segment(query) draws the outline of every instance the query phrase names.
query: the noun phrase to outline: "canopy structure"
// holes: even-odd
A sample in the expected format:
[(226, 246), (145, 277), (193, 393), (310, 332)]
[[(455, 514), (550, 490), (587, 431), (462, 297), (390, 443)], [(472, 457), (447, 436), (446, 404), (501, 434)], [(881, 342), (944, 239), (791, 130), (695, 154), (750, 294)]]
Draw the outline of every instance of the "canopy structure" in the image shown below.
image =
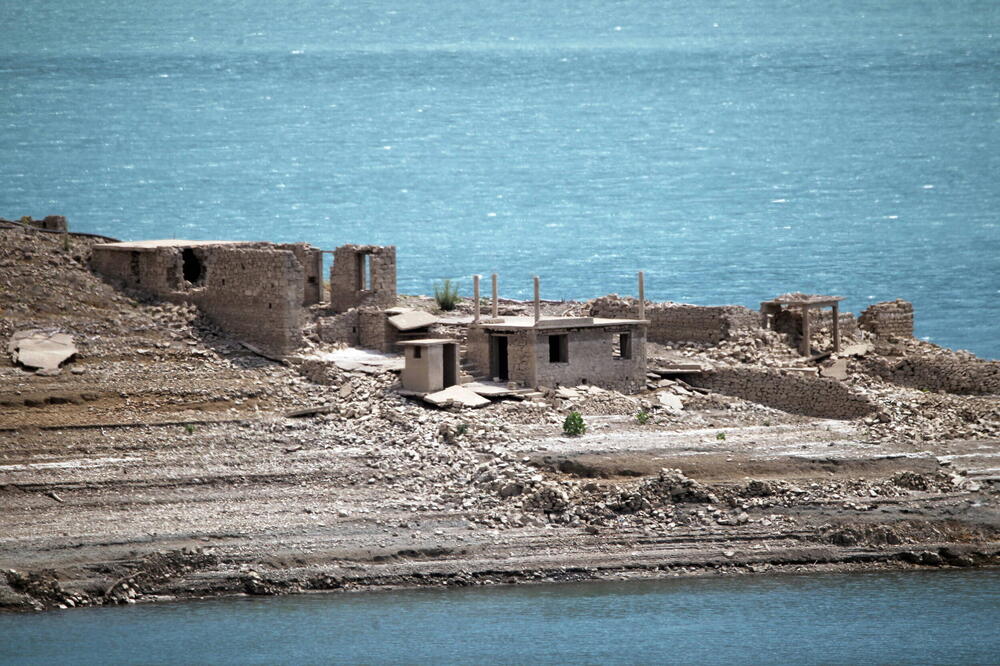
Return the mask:
[(805, 356), (809, 356), (811, 348), (811, 337), (810, 322), (808, 314), (810, 309), (832, 307), (832, 325), (834, 353), (838, 353), (841, 348), (841, 343), (839, 325), (839, 304), (845, 297), (796, 293), (789, 293), (761, 303), (761, 310), (765, 313), (772, 312), (776, 309), (779, 310), (783, 307), (800, 309), (802, 317), (802, 333), (800, 343), (800, 353)]

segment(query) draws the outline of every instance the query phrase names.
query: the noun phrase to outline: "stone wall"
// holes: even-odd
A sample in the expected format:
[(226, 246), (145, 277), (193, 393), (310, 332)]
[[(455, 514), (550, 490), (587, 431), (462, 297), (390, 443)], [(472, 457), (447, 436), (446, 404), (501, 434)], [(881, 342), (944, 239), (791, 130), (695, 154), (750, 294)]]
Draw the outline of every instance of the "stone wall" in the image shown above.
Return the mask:
[[(760, 328), (761, 322), (759, 313), (741, 306), (699, 306), (670, 302), (656, 303), (648, 302), (645, 309), (645, 316), (650, 322), (647, 334), (649, 341), (663, 344), (677, 342), (717, 343), (738, 335), (743, 332)], [(595, 317), (610, 318), (638, 318), (638, 299), (609, 295), (590, 302), (590, 314)]]
[(859, 319), (859, 327), (870, 332), (878, 339), (901, 338), (908, 338), (913, 337), (914, 312), (912, 303), (901, 299), (893, 301), (883, 302), (874, 304), (863, 311)]
[(330, 301), (333, 309), (342, 312), (354, 307), (370, 307), (387, 308), (395, 306), (397, 301), (396, 282), (396, 246), (346, 245), (335, 249), (333, 263), (330, 274)]
[(989, 361), (977, 358), (967, 352), (955, 352), (941, 349), (940, 353), (908, 356), (898, 360), (870, 355), (864, 359), (868, 371), (896, 384), (924, 390), (944, 391), (951, 393), (969, 395), (1000, 395), (1000, 361)]
[(304, 271), (292, 252), (221, 246), (213, 249), (208, 258), (210, 262), (203, 286), (193, 289), (189, 299), (194, 303), (224, 330), (247, 342), (260, 347), (265, 351), (280, 356), (290, 353), (302, 344), (302, 307), (304, 287)]
[[(790, 335), (794, 345), (801, 338), (802, 330), (802, 316), (800, 308), (781, 308), (773, 317), (771, 321), (772, 330)], [(831, 308), (810, 308), (809, 313), (811, 334), (825, 332), (832, 335), (833, 312)], [(852, 312), (839, 312), (840, 335), (844, 338), (855, 338), (858, 333), (858, 322)]]
[(790, 413), (829, 419), (852, 419), (869, 415), (875, 411), (875, 406), (865, 398), (852, 392), (848, 386), (834, 379), (783, 372), (775, 369), (725, 368), (690, 376), (685, 380), (692, 385), (710, 389), (722, 394), (738, 397)]
[(318, 318), (316, 328), (319, 339), (325, 343), (340, 343), (357, 347), (360, 343), (360, 332), (359, 313), (357, 309), (351, 309), (344, 313), (334, 316)]
[(157, 247), (98, 245), (92, 251), (91, 266), (97, 272), (122, 286), (142, 290), (169, 301), (194, 303), (223, 330), (269, 354), (284, 356), (302, 344), (302, 305), (305, 300), (306, 271), (294, 251), (265, 243), (170, 245)]
[[(547, 329), (538, 331), (533, 350), (535, 371), (534, 386), (576, 386), (582, 384), (591, 384), (625, 393), (635, 393), (645, 388), (646, 379), (645, 335), (642, 326), (622, 326), (573, 329)], [(549, 347), (548, 336), (563, 334), (568, 335), (568, 362), (549, 362)], [(631, 335), (631, 358), (616, 357), (613, 349), (617, 336), (623, 332)]]
[(465, 360), (474, 367), (476, 376), (485, 376), (489, 375), (490, 366), (489, 359), (489, 335), (487, 331), (480, 326), (472, 325), (468, 327), (466, 339), (466, 347)]
[(372, 307), (358, 308), (358, 318), (359, 322), (358, 331), (358, 345), (364, 348), (371, 349), (387, 353), (397, 351), (396, 346), (398, 339), (398, 330), (388, 322), (388, 316), (380, 309)]
[(323, 266), (322, 251), (306, 243), (279, 244), (277, 248), (291, 250), (302, 267), (304, 272), (304, 290), (303, 305), (308, 306), (322, 302), (323, 296), (323, 286), (322, 282)]
[[(628, 393), (636, 392), (645, 388), (646, 374), (645, 333), (641, 325), (613, 327), (489, 330), (476, 326), (470, 326), (466, 342), (466, 358), (476, 369), (476, 374), (480, 376), (490, 375), (490, 335), (507, 336), (509, 379), (529, 387), (591, 384)], [(549, 335), (568, 335), (568, 361), (552, 363), (549, 359)], [(631, 358), (616, 358), (613, 347), (620, 333), (629, 333), (631, 337)]]

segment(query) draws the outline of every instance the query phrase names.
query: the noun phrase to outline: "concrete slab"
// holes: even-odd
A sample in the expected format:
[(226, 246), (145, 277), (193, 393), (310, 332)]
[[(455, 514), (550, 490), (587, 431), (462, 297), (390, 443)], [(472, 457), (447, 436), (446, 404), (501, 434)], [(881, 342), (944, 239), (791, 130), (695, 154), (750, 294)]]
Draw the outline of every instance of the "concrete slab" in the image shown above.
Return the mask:
[(14, 362), (30, 368), (37, 368), (39, 372), (48, 375), (58, 374), (60, 365), (78, 352), (73, 342), (73, 337), (65, 333), (52, 333), (34, 329), (15, 332), (8, 343), (8, 351), (11, 355)]
[(490, 404), (489, 400), (468, 389), (463, 386), (458, 385), (454, 385), (443, 390), (426, 395), (423, 399), (430, 404), (441, 407), (480, 408)]
[(421, 311), (412, 311), (399, 314), (389, 317), (388, 321), (397, 329), (401, 331), (407, 331), (430, 326), (438, 321), (437, 317), (429, 313)]
[(476, 381), (463, 384), (463, 387), (485, 397), (504, 397), (514, 395), (519, 391), (512, 390), (505, 385), (491, 382), (485, 382)]
[(835, 361), (828, 366), (820, 369), (819, 374), (824, 377), (834, 378), (842, 381), (848, 379), (848, 362), (846, 358), (842, 358)]

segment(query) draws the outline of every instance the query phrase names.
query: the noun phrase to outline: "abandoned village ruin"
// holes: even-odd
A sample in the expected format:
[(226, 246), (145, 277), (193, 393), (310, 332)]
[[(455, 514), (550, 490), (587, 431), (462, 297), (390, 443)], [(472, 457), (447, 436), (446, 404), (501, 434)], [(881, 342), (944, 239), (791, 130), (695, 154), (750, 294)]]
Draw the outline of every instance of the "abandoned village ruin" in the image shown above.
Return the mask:
[[(788, 294), (762, 302), (759, 312), (740, 306), (708, 306), (647, 302), (643, 297), (643, 274), (639, 274), (639, 299), (608, 296), (591, 301), (584, 315), (542, 316), (539, 279), (535, 279), (534, 315), (500, 315), (497, 277), (493, 275), (490, 312), (482, 312), (478, 275), (474, 279), (473, 314), (459, 316), (397, 306), (395, 246), (346, 245), (327, 252), (304, 243), (278, 244), (259, 242), (159, 240), (95, 244), (91, 261), (92, 269), (121, 287), (142, 291), (170, 302), (195, 304), (220, 327), (256, 352), (278, 359), (294, 354), (311, 340), (404, 355), (400, 390), (438, 405), (483, 406), (491, 397), (538, 395), (533, 391), (591, 385), (632, 395), (655, 386), (659, 378), (682, 378), (692, 386), (737, 396), (798, 414), (851, 420), (874, 412), (873, 404), (844, 386), (841, 355), (858, 354), (863, 337), (872, 340), (913, 337), (913, 307), (905, 301), (876, 303), (857, 317), (839, 310), (840, 297)], [(716, 344), (762, 329), (786, 335), (789, 346), (812, 364), (781, 368), (725, 368), (689, 367), (661, 358), (650, 364), (646, 343), (670, 344), (682, 342)], [(948, 381), (945, 368), (916, 369), (922, 383)], [(973, 377), (965, 388), (974, 393), (991, 390), (995, 377)], [(333, 255), (327, 290), (323, 284), (323, 253)]]

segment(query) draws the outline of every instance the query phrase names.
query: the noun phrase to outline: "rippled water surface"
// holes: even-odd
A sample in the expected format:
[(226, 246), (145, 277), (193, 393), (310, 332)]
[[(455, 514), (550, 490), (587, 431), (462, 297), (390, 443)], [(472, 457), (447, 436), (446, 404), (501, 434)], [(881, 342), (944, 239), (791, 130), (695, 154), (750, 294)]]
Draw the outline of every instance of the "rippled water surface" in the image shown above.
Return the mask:
[(750, 305), (790, 289), (841, 294), (855, 312), (871, 301), (902, 297), (916, 302), (920, 336), (1000, 358), (1000, 76), (1000, 3), (993, 1), (835, 0), (824, 3), (755, 0), (512, 2), (245, 0), (138, 2), (119, 0), (0, 2), (0, 216), (66, 214), (75, 228), (130, 239), (165, 237), (305, 240), (328, 248), (348, 241), (399, 245), (401, 291), (427, 293), (440, 277), (460, 278), (469, 292), (471, 273), (499, 272), (505, 296), (527, 296), (534, 273), (550, 299), (633, 292), (634, 271), (645, 268), (651, 298)]
[(404, 663), (570, 663), (593, 664), (662, 663), (699, 664), (996, 664), (1000, 648), (1000, 570), (843, 575), (823, 575), (601, 583), (241, 599), (176, 604), (89, 609), (34, 615), (0, 616), (0, 664), (156, 664), (193, 663), (237, 664)]

